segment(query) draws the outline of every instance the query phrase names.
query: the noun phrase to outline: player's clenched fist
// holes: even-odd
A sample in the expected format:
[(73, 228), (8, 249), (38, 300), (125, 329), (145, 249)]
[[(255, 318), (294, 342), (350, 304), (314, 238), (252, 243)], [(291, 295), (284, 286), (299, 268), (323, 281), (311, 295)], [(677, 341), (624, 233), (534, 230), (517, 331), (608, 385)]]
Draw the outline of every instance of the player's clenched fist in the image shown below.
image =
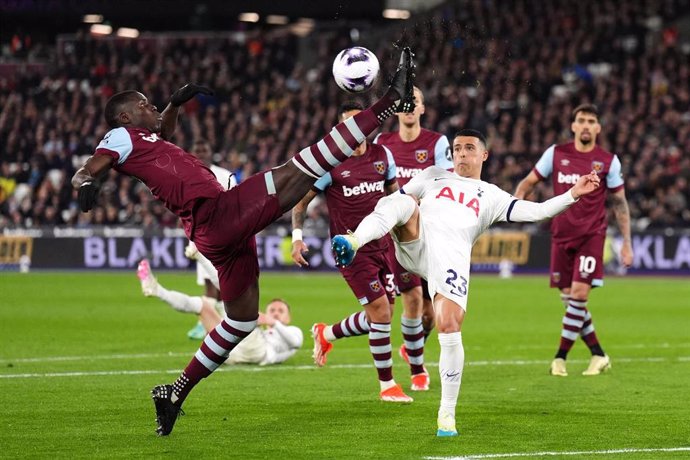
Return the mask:
[(214, 91), (205, 86), (198, 85), (190, 83), (183, 86), (173, 93), (170, 99), (170, 104), (176, 107), (178, 107), (182, 105), (191, 99), (198, 94), (214, 95)]

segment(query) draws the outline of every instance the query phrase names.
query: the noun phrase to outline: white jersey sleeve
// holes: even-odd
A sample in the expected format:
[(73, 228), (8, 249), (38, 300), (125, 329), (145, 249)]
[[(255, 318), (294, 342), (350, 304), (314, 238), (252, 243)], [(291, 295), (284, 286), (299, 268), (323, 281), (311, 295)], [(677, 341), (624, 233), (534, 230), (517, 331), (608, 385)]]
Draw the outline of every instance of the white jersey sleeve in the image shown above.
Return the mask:
[(133, 149), (133, 146), (130, 134), (124, 127), (118, 127), (108, 132), (100, 142), (96, 148), (96, 151), (103, 149), (117, 153), (118, 155), (117, 164), (123, 164), (131, 153)]
[(519, 200), (507, 192), (492, 184), (485, 183), (489, 186), (488, 190), (491, 194), (490, 223), (492, 224), (496, 222), (510, 222), (510, 214), (515, 203)]
[(510, 206), (504, 221), (511, 222), (536, 222), (551, 218), (564, 211), (577, 201), (573, 198), (572, 194), (569, 190), (562, 194), (539, 203), (516, 199)]
[(535, 168), (536, 170), (542, 178), (548, 178), (552, 174), (553, 170), (553, 161), (555, 148), (555, 144), (549, 147), (542, 155), (539, 161), (536, 163)]

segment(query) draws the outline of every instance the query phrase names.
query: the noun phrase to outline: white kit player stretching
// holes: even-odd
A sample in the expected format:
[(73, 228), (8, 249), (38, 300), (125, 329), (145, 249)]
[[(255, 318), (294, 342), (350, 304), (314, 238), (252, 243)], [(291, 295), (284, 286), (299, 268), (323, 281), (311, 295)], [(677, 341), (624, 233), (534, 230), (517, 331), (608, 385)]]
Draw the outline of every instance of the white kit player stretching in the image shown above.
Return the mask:
[(374, 212), (365, 217), (354, 233), (333, 237), (333, 248), (337, 262), (346, 265), (352, 262), (358, 248), (391, 232), (395, 243), (396, 257), (403, 267), (427, 280), (430, 294), (433, 302), (440, 345), (439, 371), (442, 389), (438, 420), (437, 436), (456, 436), (455, 411), (460, 388), (464, 362), (464, 352), (461, 335), (469, 291), (471, 249), (478, 237), (495, 222), (534, 222), (550, 218), (565, 210), (582, 196), (597, 189), (601, 179), (594, 173), (582, 176), (569, 191), (541, 203), (519, 200), (494, 185), (480, 180), (483, 162), (488, 158), (487, 144), (483, 133), (465, 128), (456, 134), (453, 141), (453, 173), (432, 165), (416, 176), (397, 193), (392, 194), (380, 200)]

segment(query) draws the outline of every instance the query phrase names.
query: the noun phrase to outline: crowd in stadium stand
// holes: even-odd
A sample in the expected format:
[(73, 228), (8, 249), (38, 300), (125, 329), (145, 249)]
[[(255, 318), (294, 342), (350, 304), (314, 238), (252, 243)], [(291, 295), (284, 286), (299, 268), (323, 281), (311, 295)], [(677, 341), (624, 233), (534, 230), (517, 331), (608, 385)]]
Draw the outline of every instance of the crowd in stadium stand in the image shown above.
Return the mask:
[[(383, 74), (395, 67), (393, 42), (400, 38), (412, 45), (419, 63), (418, 85), (425, 92), (426, 112), (421, 125), (449, 135), (463, 126), (478, 129), (488, 134), (491, 155), (484, 177), (511, 192), (550, 144), (569, 140), (571, 109), (584, 101), (598, 104), (603, 130), (598, 143), (621, 157), (634, 230), (690, 226), (690, 154), (690, 109), (690, 50), (680, 44), (673, 21), (683, 14), (679, 2), (595, 1), (555, 3), (527, 0), (510, 3), (476, 1), (446, 4), (423, 17), (414, 17), (383, 32), (369, 45), (381, 59)], [(185, 82), (199, 82), (215, 89), (215, 97), (200, 97), (186, 105), (173, 141), (187, 149), (196, 138), (209, 139), (219, 164), (234, 171), (240, 180), (260, 170), (275, 166), (324, 135), (336, 120), (337, 107), (347, 96), (331, 81), (330, 64), (338, 50), (351, 45), (347, 27), (337, 33), (314, 31), (324, 36), (307, 52), (299, 48), (299, 37), (285, 33), (207, 38), (142, 38), (135, 40), (103, 40), (80, 32), (74, 40), (59, 41), (45, 72), (23, 72), (12, 77), (0, 76), (0, 227), (135, 225), (153, 230), (177, 225), (176, 219), (138, 181), (113, 173), (103, 184), (99, 207), (87, 214), (80, 213), (69, 180), (108, 130), (101, 112), (108, 97), (124, 89), (139, 89), (163, 110), (171, 93)], [(539, 186), (535, 200), (549, 196), (549, 184)], [(309, 65), (294, 58), (310, 53)], [(397, 129), (391, 119), (383, 129)]]

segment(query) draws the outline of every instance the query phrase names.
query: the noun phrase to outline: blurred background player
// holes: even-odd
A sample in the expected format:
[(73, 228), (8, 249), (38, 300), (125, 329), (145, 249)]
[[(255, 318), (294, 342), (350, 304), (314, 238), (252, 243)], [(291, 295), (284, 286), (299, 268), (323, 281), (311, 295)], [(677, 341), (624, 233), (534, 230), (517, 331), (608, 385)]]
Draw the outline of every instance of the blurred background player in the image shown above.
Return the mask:
[[(221, 185), (227, 189), (230, 189), (237, 185), (235, 174), (228, 170), (213, 163), (213, 153), (210, 143), (204, 139), (197, 139), (194, 143), (190, 152), (203, 162), (211, 171)], [(205, 291), (204, 295), (210, 303), (212, 298), (217, 302), (221, 302), (220, 291), (216, 283), (215, 287), (209, 276), (208, 271), (197, 260), (205, 257), (198, 252), (191, 241), (190, 243), (191, 247), (186, 250), (194, 254), (197, 264), (196, 268), (197, 276), (197, 284), (204, 287)], [(203, 326), (202, 321), (198, 321), (196, 326), (187, 332), (187, 336), (191, 339), (195, 339), (200, 340), (204, 338), (208, 330)], [(222, 311), (222, 304), (215, 304), (220, 307), (220, 311)], [(215, 276), (216, 281), (218, 277), (216, 271)], [(206, 265), (213, 267), (210, 263)]]
[(570, 190), (543, 203), (535, 203), (519, 200), (494, 185), (480, 180), (483, 162), (489, 157), (484, 135), (478, 131), (466, 129), (457, 133), (453, 141), (454, 173), (434, 166), (417, 175), (397, 193), (385, 197), (377, 205), (374, 212), (364, 218), (354, 233), (334, 237), (332, 243), (337, 263), (349, 263), (362, 246), (386, 235), (392, 230), (397, 259), (408, 270), (427, 279), (433, 301), (440, 346), (439, 371), (441, 383), (441, 400), (437, 420), (439, 437), (457, 436), (455, 414), (464, 365), (464, 352), (461, 331), (464, 320), (469, 292), (471, 250), (476, 239), (495, 222), (533, 222), (552, 217), (570, 206), (582, 195), (590, 192), (599, 186), (599, 178), (594, 174), (582, 176)]
[(621, 170), (621, 163), (617, 156), (596, 145), (597, 136), (601, 131), (597, 106), (590, 104), (583, 104), (573, 109), (571, 129), (574, 134), (574, 142), (550, 146), (543, 154), (533, 169), (517, 186), (515, 197), (524, 199), (529, 196), (537, 183), (551, 176), (554, 194), (561, 194), (581, 177), (592, 171), (606, 180), (606, 185), (585, 197), (567, 211), (553, 219), (551, 223), (552, 241), (551, 247), (550, 286), (561, 289), (561, 299), (566, 308), (562, 322), (560, 346), (550, 367), (550, 374), (557, 376), (567, 376), (566, 361), (567, 355), (579, 335), (589, 348), (592, 355), (589, 365), (582, 375), (597, 375), (611, 367), (610, 358), (604, 352), (595, 333), (591, 314), (587, 307), (591, 287), (603, 286), (604, 264), (603, 258), (607, 224), (606, 198), (608, 194), (623, 240), (621, 251), (621, 263), (628, 268), (633, 262), (633, 253), (631, 243), (630, 217)]
[[(303, 343), (303, 333), (297, 326), (290, 326), (291, 320), (290, 308), (286, 301), (277, 298), (270, 301), (267, 305), (264, 313), (259, 312), (256, 328), (241, 342), (232, 350), (224, 364), (254, 364), (265, 365), (282, 363), (295, 354)], [(140, 280), (143, 294), (148, 297), (157, 297), (169, 304), (173, 309), (185, 313), (197, 314), (206, 333), (215, 329), (220, 323), (223, 318), (217, 309), (215, 300), (204, 296), (190, 296), (181, 292), (169, 290), (163, 287), (151, 271), (149, 261), (145, 259), (138, 264), (137, 276)]]
[(354, 149), (396, 111), (410, 111), (415, 108), (412, 87), (416, 68), (411, 50), (406, 47), (402, 51), (398, 67), (387, 92), (369, 108), (333, 128), (322, 140), (303, 149), (284, 164), (252, 176), (231, 190), (225, 190), (216, 180), (212, 172), (199, 160), (176, 145), (166, 141), (175, 131), (180, 106), (201, 93), (212, 94), (209, 88), (189, 83), (173, 93), (163, 114), (141, 93), (133, 90), (123, 91), (112, 96), (105, 105), (104, 117), (110, 127), (93, 154), (73, 176), (71, 184), (78, 192), (78, 202), (81, 210), (86, 213), (95, 206), (102, 181), (111, 169), (141, 180), (165, 206), (181, 219), (187, 236), (218, 270), (220, 288), (227, 316), (207, 335), (199, 349), (180, 375), (172, 384), (157, 385), (151, 391), (155, 409), (158, 435), (166, 436), (170, 434), (181, 412), (181, 407), (190, 392), (200, 381), (213, 373), (227, 358), (229, 354), (256, 326), (259, 307), (259, 268), (255, 235), (279, 218), (296, 204), (310, 189), (314, 181), (350, 157)]
[[(402, 187), (423, 170), (430, 166), (435, 165), (447, 170), (452, 170), (453, 166), (450, 145), (445, 135), (421, 127), (421, 116), (425, 113), (424, 96), (420, 88), (414, 86), (415, 110), (411, 113), (397, 113), (399, 127), (397, 132), (380, 133), (375, 139), (374, 143), (384, 145), (391, 150), (396, 166), (396, 174), (398, 185)], [(401, 327), (404, 343), (399, 350), (400, 355), (410, 366), (414, 389), (426, 390), (429, 386), (429, 375), (424, 366), (424, 344), (434, 326), (434, 315), (432, 303), (427, 290), (426, 282), (403, 268), (394, 257), (396, 283), (402, 297), (403, 311), (401, 318)]]
[[(314, 359), (317, 366), (323, 366), (333, 346), (331, 342), (344, 337), (356, 336), (368, 333), (370, 350), (374, 359), (380, 385), (380, 400), (392, 402), (412, 402), (412, 400), (394, 380), (392, 371), (391, 324), (395, 294), (395, 287), (390, 249), (391, 245), (390, 237), (380, 239), (365, 250), (354, 264), (348, 267), (339, 267), (341, 274), (364, 309), (331, 326), (321, 323), (314, 324), (312, 328), (314, 343)], [(292, 258), (299, 267), (308, 265), (303, 254), (309, 251), (302, 238), (302, 231), (308, 206), (318, 193), (325, 193), (332, 236), (356, 228), (362, 218), (372, 211), (379, 199), (398, 190), (394, 163), (390, 150), (379, 145), (370, 144), (365, 141), (356, 148), (349, 161), (342, 164), (320, 178), (302, 200), (292, 210), (293, 240)], [(342, 105), (339, 114), (339, 122), (343, 121), (361, 112), (363, 107), (355, 102)]]

